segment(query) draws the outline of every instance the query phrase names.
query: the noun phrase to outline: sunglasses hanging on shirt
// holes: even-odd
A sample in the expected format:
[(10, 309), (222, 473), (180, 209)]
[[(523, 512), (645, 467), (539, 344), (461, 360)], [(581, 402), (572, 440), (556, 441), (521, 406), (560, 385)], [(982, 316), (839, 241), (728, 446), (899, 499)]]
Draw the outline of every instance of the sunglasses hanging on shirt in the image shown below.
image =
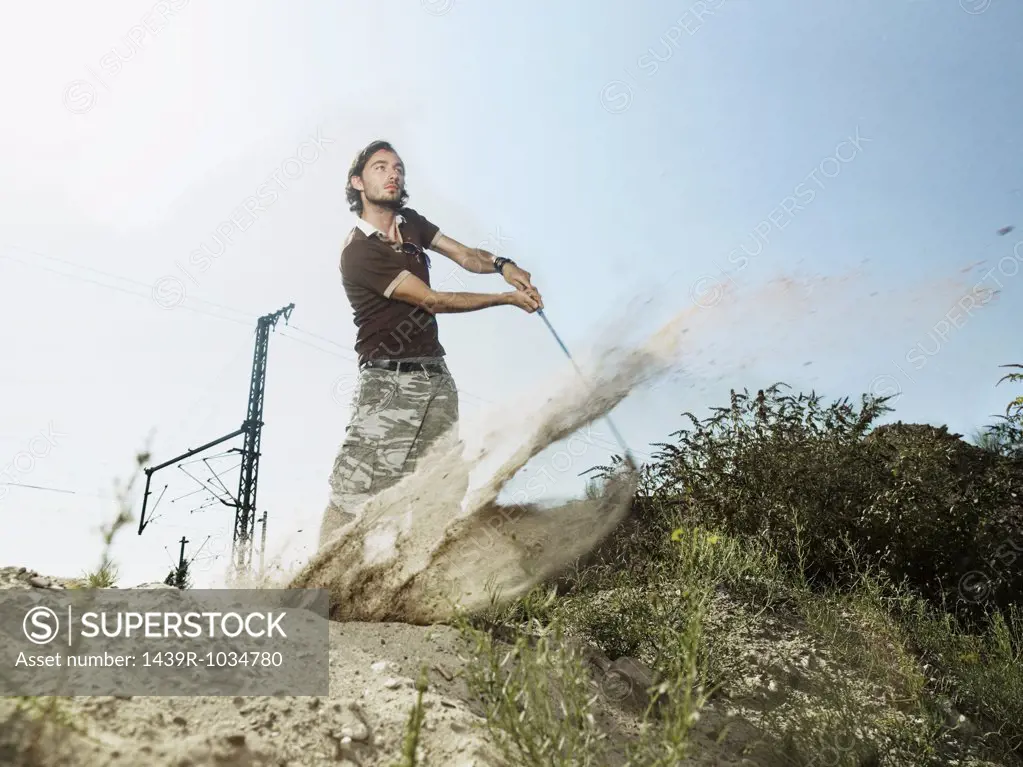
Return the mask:
[(428, 255), (425, 251), (414, 244), (409, 242), (402, 243), (402, 250), (408, 255), (414, 256), (418, 260), (423, 263), (429, 268), (430, 266), (430, 260)]

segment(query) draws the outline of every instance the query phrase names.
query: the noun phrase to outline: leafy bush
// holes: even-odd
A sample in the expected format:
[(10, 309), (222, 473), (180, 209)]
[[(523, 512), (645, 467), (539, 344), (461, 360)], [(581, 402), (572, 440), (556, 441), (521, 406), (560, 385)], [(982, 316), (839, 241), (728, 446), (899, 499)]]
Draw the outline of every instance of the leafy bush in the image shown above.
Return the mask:
[[(1023, 458), (1023, 394), (1016, 397), (1007, 405), (1004, 416), (1000, 416), (1000, 423), (985, 428), (980, 436), (979, 444), (989, 450), (1008, 457)], [(1002, 377), (996, 385), (1006, 381), (1013, 382), (1023, 382), (1023, 373), (1009, 373)], [(1013, 364), (1002, 367), (1023, 369), (1023, 365)]]
[(1023, 592), (1023, 463), (971, 446), (946, 429), (898, 423), (871, 429), (878, 418), (891, 410), (884, 399), (864, 396), (858, 409), (845, 398), (825, 407), (817, 394), (785, 394), (781, 383), (755, 394), (731, 392), (731, 403), (702, 421), (687, 413), (692, 425), (673, 434), (679, 444), (661, 444), (657, 462), (649, 469), (647, 496), (637, 497), (636, 520), (625, 534), (641, 538), (679, 519), (739, 536), (758, 539), (774, 550), (785, 564), (797, 567), (812, 584), (839, 586), (855, 583), (864, 567), (878, 567), (896, 582), (905, 582), (935, 603), (951, 602), (973, 616), (990, 606), (1007, 607)]

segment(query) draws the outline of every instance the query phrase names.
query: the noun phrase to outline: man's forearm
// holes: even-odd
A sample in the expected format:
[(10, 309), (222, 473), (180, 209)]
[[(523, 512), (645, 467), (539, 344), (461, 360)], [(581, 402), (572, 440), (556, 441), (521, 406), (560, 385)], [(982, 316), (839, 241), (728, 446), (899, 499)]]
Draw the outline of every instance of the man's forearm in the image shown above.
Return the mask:
[(495, 255), (483, 249), (477, 248), (474, 249), (466, 248), (461, 264), (462, 267), (471, 272), (478, 274), (490, 274), (495, 273), (494, 264)]
[(450, 313), (469, 312), (509, 303), (507, 293), (436, 292), (435, 292), (423, 303), (423, 307), (432, 313)]

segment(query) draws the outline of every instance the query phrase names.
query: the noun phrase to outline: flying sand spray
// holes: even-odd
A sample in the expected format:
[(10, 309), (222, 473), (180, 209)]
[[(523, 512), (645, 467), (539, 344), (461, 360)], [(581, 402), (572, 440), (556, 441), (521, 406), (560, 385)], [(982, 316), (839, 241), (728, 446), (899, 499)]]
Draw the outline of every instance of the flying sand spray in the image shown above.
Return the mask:
[[(624, 458), (629, 468), (633, 470), (637, 470), (637, 465), (633, 458), (631, 452), (620, 434), (615, 427), (609, 416), (604, 417), (613, 435), (624, 453)], [(585, 381), (585, 378), (569, 351), (556, 332), (542, 309), (536, 311), (543, 320), (559, 345), (581, 378)]]

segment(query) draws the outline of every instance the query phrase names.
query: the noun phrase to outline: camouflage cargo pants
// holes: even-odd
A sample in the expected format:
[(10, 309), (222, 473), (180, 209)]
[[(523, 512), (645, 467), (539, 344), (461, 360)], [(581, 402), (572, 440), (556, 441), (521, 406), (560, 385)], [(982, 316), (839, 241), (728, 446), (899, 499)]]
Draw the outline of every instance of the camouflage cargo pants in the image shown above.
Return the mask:
[(443, 372), (405, 371), (400, 372), (376, 368), (361, 368), (352, 407), (352, 417), (335, 460), (330, 480), (330, 500), (321, 520), (319, 546), (323, 545), (337, 529), (355, 519), (354, 511), (369, 498), (414, 471), (418, 459), (436, 439), (458, 424), (458, 395), (453, 379), (442, 359), (433, 358), (429, 361), (441, 364)]

